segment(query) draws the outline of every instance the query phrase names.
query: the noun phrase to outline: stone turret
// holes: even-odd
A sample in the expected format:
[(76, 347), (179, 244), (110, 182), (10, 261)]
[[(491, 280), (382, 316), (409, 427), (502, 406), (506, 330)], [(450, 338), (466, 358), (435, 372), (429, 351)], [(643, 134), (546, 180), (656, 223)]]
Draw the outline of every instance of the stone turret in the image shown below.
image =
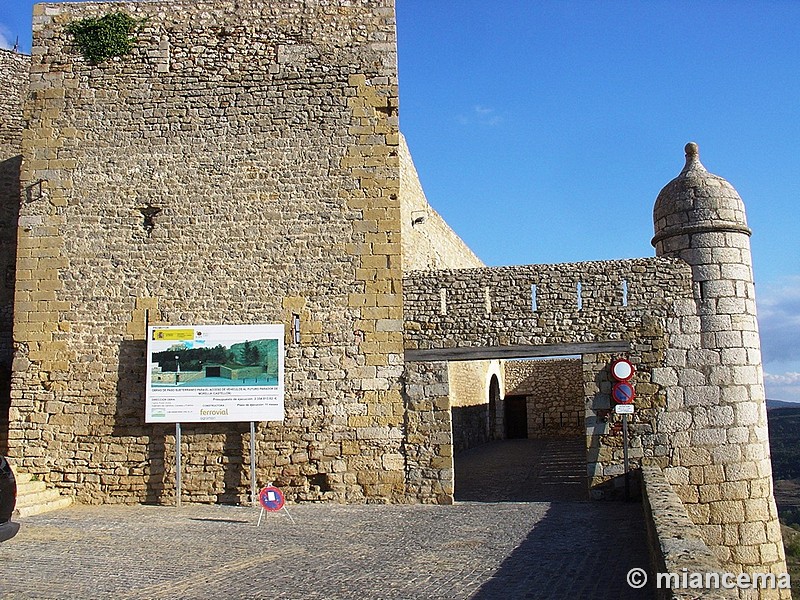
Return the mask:
[(681, 173), (660, 191), (654, 207), (655, 236), (652, 241), (658, 256), (681, 258), (691, 266), (697, 315), (691, 318), (699, 325), (697, 344), (683, 351), (684, 368), (677, 374), (683, 386), (683, 398), (671, 398), (667, 410), (680, 410), (691, 416), (691, 435), (685, 444), (676, 446), (667, 471), (693, 520), (700, 526), (707, 541), (730, 571), (785, 573), (784, 551), (773, 493), (763, 378), (749, 240), (751, 232), (747, 225), (744, 204), (735, 189), (725, 180), (708, 172), (699, 160), (698, 146), (691, 142), (685, 146), (686, 163)]

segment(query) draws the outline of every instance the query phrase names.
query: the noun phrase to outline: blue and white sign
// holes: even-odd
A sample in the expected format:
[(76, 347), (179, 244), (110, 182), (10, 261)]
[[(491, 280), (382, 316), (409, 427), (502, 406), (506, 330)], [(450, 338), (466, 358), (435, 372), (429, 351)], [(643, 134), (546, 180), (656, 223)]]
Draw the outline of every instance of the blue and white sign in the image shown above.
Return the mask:
[(282, 421), (284, 416), (284, 325), (277, 324), (259, 325), (152, 326), (148, 328), (146, 411), (146, 423)]

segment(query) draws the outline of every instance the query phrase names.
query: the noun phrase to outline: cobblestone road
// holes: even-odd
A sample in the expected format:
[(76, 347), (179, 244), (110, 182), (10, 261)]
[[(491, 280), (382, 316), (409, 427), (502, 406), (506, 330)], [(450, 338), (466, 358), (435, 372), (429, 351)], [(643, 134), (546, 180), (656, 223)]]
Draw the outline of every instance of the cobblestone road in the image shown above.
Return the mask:
[(653, 597), (646, 591), (629, 589), (624, 578), (630, 567), (648, 567), (640, 504), (603, 502), (464, 502), (451, 506), (394, 506), (289, 505), (294, 524), (284, 512), (268, 514), (259, 528), (256, 508), (197, 505), (174, 507), (136, 506), (76, 507), (23, 520), (18, 537), (0, 545), (0, 598), (7, 599), (167, 599), (249, 598), (316, 599), (632, 599)]

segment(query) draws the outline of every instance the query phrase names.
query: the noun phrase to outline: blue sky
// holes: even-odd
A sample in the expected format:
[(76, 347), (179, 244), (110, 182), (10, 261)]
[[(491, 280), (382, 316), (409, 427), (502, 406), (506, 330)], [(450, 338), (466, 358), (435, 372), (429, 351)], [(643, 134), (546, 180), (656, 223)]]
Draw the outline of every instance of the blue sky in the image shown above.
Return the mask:
[[(696, 140), (705, 167), (731, 181), (745, 201), (750, 225), (768, 398), (800, 401), (800, 237), (797, 232), (800, 185), (800, 2), (760, 0), (655, 1), (523, 0), (397, 0), (399, 51), (401, 123), (429, 201), (488, 265), (563, 262), (652, 256), (652, 205), (660, 189), (682, 169), (684, 143)], [(1, 0), (0, 34), (8, 46), (19, 36), (21, 50), (30, 51), (30, 0)]]

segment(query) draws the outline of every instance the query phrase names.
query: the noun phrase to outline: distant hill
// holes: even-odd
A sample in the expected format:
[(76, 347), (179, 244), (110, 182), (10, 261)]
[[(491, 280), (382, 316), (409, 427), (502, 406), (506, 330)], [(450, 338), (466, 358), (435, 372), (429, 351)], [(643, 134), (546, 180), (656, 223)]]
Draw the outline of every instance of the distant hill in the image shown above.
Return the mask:
[(781, 408), (800, 408), (800, 403), (796, 402), (791, 402), (776, 400), (767, 399), (766, 402), (767, 410), (771, 410)]
[(768, 410), (768, 420), (773, 471), (773, 475), (776, 480), (800, 478), (800, 406), (796, 403), (780, 403), (787, 406), (773, 407)]

